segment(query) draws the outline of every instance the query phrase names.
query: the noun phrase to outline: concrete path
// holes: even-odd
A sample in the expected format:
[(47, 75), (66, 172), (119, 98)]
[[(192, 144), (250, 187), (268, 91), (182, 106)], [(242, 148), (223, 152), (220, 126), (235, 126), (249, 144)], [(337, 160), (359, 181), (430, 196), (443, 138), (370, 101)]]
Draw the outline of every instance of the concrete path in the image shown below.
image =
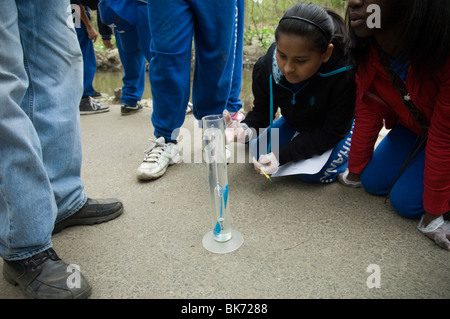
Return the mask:
[[(294, 177), (277, 178), (271, 183), (254, 171), (251, 164), (228, 164), (230, 210), (234, 228), (243, 235), (244, 243), (238, 250), (227, 254), (213, 254), (202, 246), (202, 238), (210, 230), (209, 201), (205, 163), (186, 163), (170, 166), (163, 178), (150, 182), (139, 182), (135, 176), (135, 170), (140, 164), (153, 132), (150, 119), (152, 107), (147, 107), (137, 115), (121, 116), (119, 105), (112, 105), (110, 113), (82, 116), (83, 162), (82, 174), (86, 192), (91, 198), (118, 197), (123, 201), (125, 210), (122, 216), (105, 224), (67, 229), (53, 237), (54, 248), (64, 261), (78, 265), (93, 287), (91, 298), (220, 298), (272, 298), (276, 299), (321, 298), (450, 298), (450, 253), (441, 249), (417, 230), (418, 221), (405, 219), (397, 215), (383, 197), (374, 197), (359, 189), (349, 189), (337, 183), (329, 185), (313, 185), (302, 183)], [(0, 278), (0, 298), (23, 298), (21, 291)], [(192, 115), (187, 115), (184, 127), (194, 134), (196, 123)]]

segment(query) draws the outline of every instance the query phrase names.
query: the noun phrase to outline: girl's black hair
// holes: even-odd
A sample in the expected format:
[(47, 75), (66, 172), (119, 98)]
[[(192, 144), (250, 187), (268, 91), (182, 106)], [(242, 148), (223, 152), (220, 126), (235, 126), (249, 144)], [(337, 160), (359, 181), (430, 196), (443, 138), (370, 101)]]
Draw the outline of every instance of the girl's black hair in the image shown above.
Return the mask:
[[(432, 76), (436, 74), (448, 58), (450, 54), (450, 0), (397, 0), (400, 23), (405, 26), (402, 34), (398, 41), (399, 45), (402, 50), (402, 57), (410, 62), (412, 66), (422, 75), (428, 74)], [(357, 37), (351, 27), (347, 10), (346, 18), (349, 29), (349, 40), (347, 44), (348, 53), (353, 63), (357, 65), (366, 59), (370, 45), (374, 41), (373, 37), (363, 38)]]
[[(283, 16), (283, 18), (290, 17), (299, 17), (310, 21), (314, 24), (307, 23), (296, 19), (282, 19), (277, 27), (274, 35), (277, 42), (280, 33), (287, 34), (292, 34), (307, 37), (311, 40), (311, 48), (320, 52), (323, 53), (327, 50), (329, 43), (328, 39), (342, 49), (346, 38), (346, 29), (344, 19), (332, 10), (323, 8), (314, 4), (299, 2), (287, 10)], [(324, 36), (321, 30), (322, 29), (328, 36)], [(318, 27), (314, 26), (315, 23)]]

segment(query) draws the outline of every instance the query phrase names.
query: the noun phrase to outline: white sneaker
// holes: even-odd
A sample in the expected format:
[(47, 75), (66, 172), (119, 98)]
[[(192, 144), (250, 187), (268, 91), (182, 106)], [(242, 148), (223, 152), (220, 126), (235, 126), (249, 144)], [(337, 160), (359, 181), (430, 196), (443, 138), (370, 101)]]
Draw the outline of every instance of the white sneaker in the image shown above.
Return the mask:
[(187, 106), (186, 109), (185, 113), (188, 114), (192, 112), (193, 112), (193, 104), (189, 101)]
[(158, 178), (162, 176), (165, 173), (167, 166), (179, 163), (183, 160), (180, 155), (176, 144), (172, 143), (166, 143), (164, 137), (161, 137), (156, 140), (151, 140), (152, 144), (149, 149), (145, 151), (145, 157), (143, 163), (138, 167), (137, 172), (137, 178), (140, 180), (150, 180)]

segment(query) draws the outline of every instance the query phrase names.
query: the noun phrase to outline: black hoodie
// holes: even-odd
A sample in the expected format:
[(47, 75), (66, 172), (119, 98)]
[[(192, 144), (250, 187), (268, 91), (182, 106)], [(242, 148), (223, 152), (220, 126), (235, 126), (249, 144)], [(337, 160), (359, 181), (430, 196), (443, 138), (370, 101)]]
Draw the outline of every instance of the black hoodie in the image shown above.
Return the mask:
[[(281, 165), (291, 161), (298, 161), (320, 155), (336, 146), (349, 132), (353, 124), (355, 105), (355, 92), (356, 88), (353, 68), (347, 65), (347, 58), (342, 51), (335, 46), (333, 53), (328, 62), (323, 64), (318, 73), (306, 81), (306, 85), (299, 90), (295, 91), (292, 85), (279, 73), (274, 74), (273, 70), (278, 68), (275, 57), (276, 42), (269, 49), (265, 56), (261, 57), (254, 66), (252, 87), (254, 98), (254, 107), (246, 116), (243, 122), (258, 132), (260, 128), (267, 128), (270, 124), (270, 102), (273, 98), (273, 111), (274, 117), (280, 107), (282, 117), (299, 133), (293, 140), (280, 147), (278, 159)], [(274, 90), (271, 90), (270, 81)]]

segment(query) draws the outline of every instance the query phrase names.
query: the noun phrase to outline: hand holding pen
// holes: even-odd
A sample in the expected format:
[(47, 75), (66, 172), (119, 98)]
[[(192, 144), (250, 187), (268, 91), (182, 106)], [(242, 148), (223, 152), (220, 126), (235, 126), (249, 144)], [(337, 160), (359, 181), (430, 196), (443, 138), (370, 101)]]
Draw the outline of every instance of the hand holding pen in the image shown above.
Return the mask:
[(271, 181), (269, 175), (275, 174), (278, 170), (279, 166), (279, 163), (275, 156), (276, 155), (272, 152), (266, 155), (261, 155), (258, 162), (255, 158), (254, 159), (253, 157), (255, 170), (264, 175)]

